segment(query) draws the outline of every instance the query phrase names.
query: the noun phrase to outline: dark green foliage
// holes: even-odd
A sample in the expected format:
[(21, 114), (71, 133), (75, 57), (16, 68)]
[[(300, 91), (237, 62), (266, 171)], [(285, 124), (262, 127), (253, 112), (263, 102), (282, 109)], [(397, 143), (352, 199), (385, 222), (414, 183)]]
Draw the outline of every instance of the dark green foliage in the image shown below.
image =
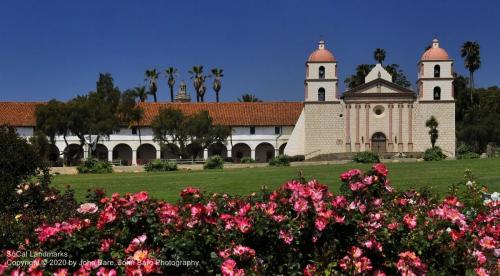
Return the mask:
[(6, 126), (0, 126), (0, 232), (0, 250), (16, 248), (27, 238), (35, 240), (36, 236), (34, 229), (46, 222), (50, 223), (66, 219), (74, 213), (76, 202), (73, 195), (73, 191), (68, 189), (63, 194), (57, 189), (49, 187), (51, 178), (48, 170), (37, 148), (27, 143), (25, 139), (19, 137), (14, 128)]
[(208, 158), (208, 159), (204, 165), (203, 168), (206, 169), (223, 169), (224, 164), (224, 160), (221, 156), (217, 155), (215, 155)]
[(469, 152), (461, 155), (457, 155), (457, 159), (475, 159), (480, 158), (480, 155), (476, 153), (472, 152)]
[(429, 128), (429, 132), (428, 132), (430, 136), (431, 144), (434, 149), (435, 145), (435, 144), (439, 136), (438, 135), (439, 132), (437, 128), (439, 124), (435, 117), (433, 116), (432, 116), (426, 121), (425, 125)]
[(83, 174), (88, 173), (112, 173), (113, 171), (112, 166), (109, 162), (105, 161), (101, 161), (97, 159), (92, 158), (84, 161), (81, 165), (77, 167), (78, 172)]
[(456, 158), (459, 159), (475, 159), (480, 157), (480, 155), (474, 152), (473, 152), (471, 147), (465, 144), (462, 144), (458, 146), (456, 152)]
[(15, 193), (17, 185), (30, 180), (41, 173), (43, 175), (40, 184), (47, 187), (50, 177), (42, 159), (37, 150), (24, 139), (19, 137), (13, 127), (7, 126), (0, 126), (0, 207), (0, 211), (12, 207), (13, 196)]
[(161, 160), (155, 159), (157, 160), (152, 160), (145, 165), (144, 166), (144, 170), (148, 172), (160, 172), (171, 171), (175, 171), (179, 168), (177, 168), (177, 163), (174, 161), (167, 161)]
[(278, 156), (273, 158), (269, 161), (269, 165), (272, 166), (289, 166), (290, 164), (290, 157), (286, 155), (280, 155)]
[[(211, 144), (224, 143), (231, 134), (231, 130), (229, 127), (213, 124), (212, 119), (206, 110), (193, 115), (187, 116), (177, 109), (171, 108), (161, 109), (153, 121), (152, 126), (155, 141), (157, 141), (164, 147), (168, 145), (178, 145), (181, 155), (186, 158), (194, 158)], [(188, 142), (190, 145), (188, 148)]]
[(439, 161), (445, 159), (447, 156), (443, 153), (441, 148), (437, 146), (433, 147), (426, 150), (425, 150), (423, 158), (426, 161)]
[[(375, 65), (371, 64), (361, 64), (356, 67), (356, 73), (346, 78), (344, 82), (349, 89), (356, 87), (365, 83), (365, 78)], [(406, 76), (404, 72), (398, 64), (390, 64), (383, 67), (390, 73), (392, 77), (392, 82), (398, 85), (405, 87), (410, 87), (411, 85)]]
[(246, 156), (246, 157), (241, 158), (240, 163), (255, 163), (255, 160), (250, 157)]
[(380, 161), (379, 155), (377, 153), (369, 151), (365, 151), (361, 152), (358, 152), (354, 157), (353, 161), (359, 163), (379, 163)]
[(253, 94), (248, 93), (244, 93), (246, 94), (242, 94), (238, 99), (237, 98), (238, 102), (263, 102), (258, 97)]

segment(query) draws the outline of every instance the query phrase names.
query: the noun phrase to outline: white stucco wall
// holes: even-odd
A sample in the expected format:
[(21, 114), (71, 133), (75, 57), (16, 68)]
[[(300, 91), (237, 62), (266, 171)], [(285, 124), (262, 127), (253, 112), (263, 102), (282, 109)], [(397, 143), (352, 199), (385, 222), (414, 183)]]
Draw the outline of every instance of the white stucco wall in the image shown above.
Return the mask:
[(290, 136), (284, 152), (285, 154), (290, 156), (297, 155), (305, 155), (305, 113), (304, 109), (303, 109), (295, 126)]

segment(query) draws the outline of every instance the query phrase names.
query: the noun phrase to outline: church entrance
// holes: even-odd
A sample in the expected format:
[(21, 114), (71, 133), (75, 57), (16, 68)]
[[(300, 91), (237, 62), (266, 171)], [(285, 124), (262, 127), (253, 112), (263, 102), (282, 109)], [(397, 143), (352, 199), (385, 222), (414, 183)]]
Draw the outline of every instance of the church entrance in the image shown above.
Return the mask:
[(374, 152), (381, 153), (385, 153), (386, 151), (386, 137), (383, 133), (379, 132), (373, 134), (371, 141), (372, 143), (372, 151)]

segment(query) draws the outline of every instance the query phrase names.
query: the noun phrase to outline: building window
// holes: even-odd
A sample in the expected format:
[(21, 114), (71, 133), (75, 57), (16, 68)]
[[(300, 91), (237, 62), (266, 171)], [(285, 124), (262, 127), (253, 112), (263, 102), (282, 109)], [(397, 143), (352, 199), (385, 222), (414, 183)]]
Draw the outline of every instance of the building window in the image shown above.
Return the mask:
[(250, 127), (250, 134), (253, 135), (255, 134), (255, 127), (251, 126), (253, 127)]
[(434, 100), (440, 100), (441, 98), (441, 88), (439, 87), (434, 87), (433, 96)]
[(381, 117), (383, 114), (385, 110), (385, 108), (383, 106), (379, 105), (378, 105), (374, 107), (373, 112), (375, 113), (376, 117)]
[(137, 127), (132, 127), (132, 135), (137, 135)]
[(434, 68), (434, 76), (435, 78), (439, 78), (440, 76), (440, 67), (439, 65), (435, 65)]
[(275, 127), (275, 134), (277, 135), (281, 134), (281, 127)]
[(318, 91), (318, 101), (325, 101), (325, 90), (324, 88), (320, 88)]
[(324, 79), (325, 77), (325, 70), (324, 66), (320, 66), (319, 69), (319, 79)]

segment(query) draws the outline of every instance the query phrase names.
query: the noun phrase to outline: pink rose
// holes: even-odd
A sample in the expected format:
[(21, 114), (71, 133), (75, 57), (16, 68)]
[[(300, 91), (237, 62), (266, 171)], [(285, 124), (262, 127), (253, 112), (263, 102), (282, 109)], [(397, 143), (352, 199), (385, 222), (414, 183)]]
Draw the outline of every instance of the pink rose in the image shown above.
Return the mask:
[(378, 163), (374, 165), (373, 165), (372, 169), (380, 176), (382, 176), (386, 177), (388, 173), (388, 171), (386, 167), (383, 163)]
[(92, 214), (97, 212), (98, 208), (96, 204), (92, 203), (83, 203), (85, 204), (81, 204), (77, 210), (78, 213), (83, 214)]

